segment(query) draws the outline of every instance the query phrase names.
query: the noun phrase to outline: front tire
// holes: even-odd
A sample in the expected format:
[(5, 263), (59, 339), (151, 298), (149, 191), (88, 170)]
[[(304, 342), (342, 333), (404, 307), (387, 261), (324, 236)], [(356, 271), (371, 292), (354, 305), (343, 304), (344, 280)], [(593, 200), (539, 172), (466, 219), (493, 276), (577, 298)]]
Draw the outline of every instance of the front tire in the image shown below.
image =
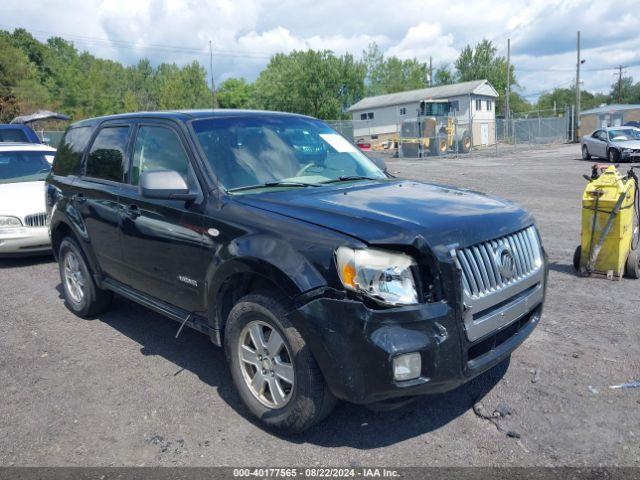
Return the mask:
[(585, 160), (589, 160), (591, 159), (591, 155), (589, 154), (588, 149), (586, 145), (583, 145), (582, 148), (582, 159)]
[(60, 277), (64, 292), (66, 306), (75, 314), (83, 318), (91, 317), (108, 310), (112, 300), (112, 292), (100, 289), (96, 285), (85, 257), (82, 251), (74, 239), (67, 237), (61, 242), (58, 253)]
[(578, 272), (580, 271), (581, 255), (581, 246), (578, 246), (574, 252), (573, 259), (573, 263), (574, 269)]
[(445, 155), (448, 151), (447, 136), (442, 134), (437, 134), (433, 145), (432, 152), (435, 156), (440, 156)]
[(620, 160), (620, 152), (614, 148), (610, 148), (608, 152), (608, 161), (611, 163), (618, 163)]
[(283, 434), (294, 434), (302, 432), (323, 419), (330, 413), (336, 401), (329, 389), (309, 348), (299, 333), (287, 319), (286, 300), (269, 292), (248, 295), (239, 300), (229, 314), (225, 327), (225, 350), (234, 383), (243, 401), (251, 413), (267, 427)]

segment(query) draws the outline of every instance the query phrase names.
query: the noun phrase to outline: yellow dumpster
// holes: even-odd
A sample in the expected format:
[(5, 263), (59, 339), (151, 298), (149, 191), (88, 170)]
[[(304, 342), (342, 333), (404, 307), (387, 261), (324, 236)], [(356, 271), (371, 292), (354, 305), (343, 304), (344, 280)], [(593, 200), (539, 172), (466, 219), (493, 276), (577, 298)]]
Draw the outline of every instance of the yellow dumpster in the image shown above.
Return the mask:
[(584, 274), (596, 273), (619, 278), (625, 273), (634, 278), (640, 277), (640, 269), (636, 247), (638, 236), (636, 204), (637, 179), (631, 170), (627, 176), (622, 176), (613, 164), (605, 169), (594, 166), (594, 172), (583, 193), (582, 201), (581, 244), (576, 250), (574, 257), (574, 267)]

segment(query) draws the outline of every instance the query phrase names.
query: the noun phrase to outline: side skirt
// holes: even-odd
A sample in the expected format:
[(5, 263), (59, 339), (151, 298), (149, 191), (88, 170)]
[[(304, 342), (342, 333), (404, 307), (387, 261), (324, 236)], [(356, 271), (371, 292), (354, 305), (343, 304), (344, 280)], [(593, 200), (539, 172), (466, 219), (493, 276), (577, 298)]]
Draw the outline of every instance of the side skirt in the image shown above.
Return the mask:
[(102, 278), (101, 286), (113, 292), (152, 310), (177, 322), (185, 325), (189, 327), (213, 338), (207, 319), (193, 313), (157, 299), (110, 278)]

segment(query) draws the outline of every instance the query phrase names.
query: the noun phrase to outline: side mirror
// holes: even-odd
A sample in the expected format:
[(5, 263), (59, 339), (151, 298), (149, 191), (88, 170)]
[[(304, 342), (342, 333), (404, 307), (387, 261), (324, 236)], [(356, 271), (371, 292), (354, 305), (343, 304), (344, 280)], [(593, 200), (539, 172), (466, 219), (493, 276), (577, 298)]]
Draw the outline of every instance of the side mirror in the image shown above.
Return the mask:
[(380, 169), (387, 174), (388, 168), (384, 159), (379, 157), (369, 157), (375, 164)]
[(187, 201), (197, 199), (197, 194), (189, 192), (189, 188), (184, 179), (177, 171), (169, 170), (153, 170), (144, 172), (141, 174), (139, 182), (139, 191), (142, 196), (147, 198), (171, 200), (182, 200)]

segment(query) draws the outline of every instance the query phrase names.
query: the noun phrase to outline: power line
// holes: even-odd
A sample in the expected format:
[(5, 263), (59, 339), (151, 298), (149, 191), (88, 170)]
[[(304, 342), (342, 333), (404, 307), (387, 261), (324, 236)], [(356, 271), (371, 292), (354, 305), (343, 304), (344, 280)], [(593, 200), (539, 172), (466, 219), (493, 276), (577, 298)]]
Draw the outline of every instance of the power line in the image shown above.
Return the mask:
[[(209, 50), (203, 49), (173, 45), (135, 42), (73, 34), (66, 34), (42, 30), (30, 29), (29, 32), (34, 38), (48, 40), (54, 37), (58, 37), (70, 41), (78, 42), (87, 45), (91, 45), (133, 50), (138, 49), (154, 50), (165, 51), (175, 53), (188, 53), (202, 56), (209, 55)], [(219, 49), (212, 52), (221, 56), (240, 57), (262, 59), (267, 59), (273, 55), (266, 52), (239, 50), (229, 50)], [(15, 29), (19, 28), (1, 23), (0, 28)]]

